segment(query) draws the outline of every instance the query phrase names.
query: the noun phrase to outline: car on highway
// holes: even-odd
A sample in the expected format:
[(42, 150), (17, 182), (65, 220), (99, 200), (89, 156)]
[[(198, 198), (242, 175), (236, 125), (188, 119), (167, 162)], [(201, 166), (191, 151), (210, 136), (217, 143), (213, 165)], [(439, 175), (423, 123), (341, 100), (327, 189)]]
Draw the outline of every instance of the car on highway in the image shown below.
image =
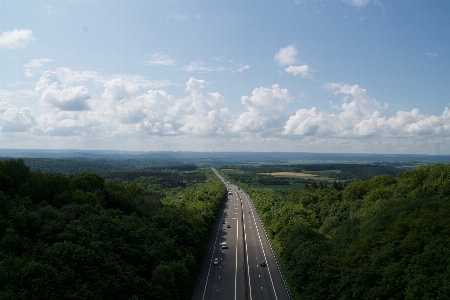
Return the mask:
[(231, 228), (231, 227), (228, 223), (227, 228)]
[(266, 261), (265, 260), (261, 260), (260, 262), (260, 266), (263, 267), (267, 266), (266, 265)]
[(226, 243), (227, 242), (223, 242), (221, 245), (222, 250), (223, 249), (227, 249), (228, 247)]
[(219, 261), (219, 259), (218, 258), (214, 258), (213, 264), (216, 265), (218, 265)]

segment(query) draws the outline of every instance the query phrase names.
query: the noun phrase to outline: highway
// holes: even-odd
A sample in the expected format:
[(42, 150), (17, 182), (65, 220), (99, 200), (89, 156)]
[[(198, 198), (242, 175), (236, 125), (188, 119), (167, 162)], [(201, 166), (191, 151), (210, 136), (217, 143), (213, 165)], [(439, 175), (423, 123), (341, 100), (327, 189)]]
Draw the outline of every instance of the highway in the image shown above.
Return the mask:
[[(193, 298), (194, 300), (219, 299), (278, 299), (282, 300), (289, 299), (285, 289), (269, 244), (253, 204), (248, 196), (236, 186), (229, 183), (224, 179), (213, 169), (216, 174), (224, 183), (228, 191), (228, 197), (209, 244), (208, 250)], [(222, 242), (227, 244), (227, 248), (222, 249)], [(219, 261), (217, 265), (213, 264), (216, 257)], [(264, 267), (260, 265), (263, 260), (267, 263)]]

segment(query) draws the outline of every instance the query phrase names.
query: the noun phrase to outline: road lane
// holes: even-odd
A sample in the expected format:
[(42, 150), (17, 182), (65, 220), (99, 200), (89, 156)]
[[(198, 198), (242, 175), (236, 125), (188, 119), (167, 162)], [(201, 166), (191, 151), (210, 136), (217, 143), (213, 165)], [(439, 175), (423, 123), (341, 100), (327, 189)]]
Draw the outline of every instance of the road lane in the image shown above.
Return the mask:
[[(240, 190), (240, 194), (243, 204), (243, 213), (245, 217), (246, 233), (249, 238), (248, 243), (249, 253), (249, 257), (248, 261), (250, 281), (252, 286), (249, 299), (289, 299), (281, 276), (265, 232), (258, 215), (249, 196)], [(266, 266), (261, 268), (260, 264), (261, 259), (266, 262)]]
[[(242, 237), (243, 231), (241, 217), (242, 214), (240, 201), (236, 195), (227, 195), (227, 200), (224, 206), (221, 214), (221, 218), (216, 222), (216, 228), (215, 232), (211, 238), (207, 254), (207, 259), (205, 259), (196, 289), (192, 299), (199, 299), (203, 300), (208, 299), (245, 299), (246, 285), (245, 287), (244, 256)], [(226, 242), (228, 248), (223, 250), (221, 246), (222, 242)], [(219, 264), (214, 266), (213, 261), (216, 256), (219, 260)], [(230, 224), (230, 228), (226, 227)]]
[[(222, 212), (221, 217), (217, 222), (215, 234), (212, 235), (206, 258), (192, 299), (196, 300), (215, 299), (267, 299), (284, 300), (289, 299), (262, 225), (249, 196), (237, 187), (229, 183), (216, 172), (216, 174), (226, 185), (227, 191), (231, 189), (231, 194), (227, 195), (227, 200)], [(221, 244), (224, 240), (227, 244), (229, 249), (221, 249)], [(215, 257), (219, 258), (219, 264), (214, 266), (212, 261)], [(267, 265), (263, 267), (259, 265), (261, 260), (266, 261)]]

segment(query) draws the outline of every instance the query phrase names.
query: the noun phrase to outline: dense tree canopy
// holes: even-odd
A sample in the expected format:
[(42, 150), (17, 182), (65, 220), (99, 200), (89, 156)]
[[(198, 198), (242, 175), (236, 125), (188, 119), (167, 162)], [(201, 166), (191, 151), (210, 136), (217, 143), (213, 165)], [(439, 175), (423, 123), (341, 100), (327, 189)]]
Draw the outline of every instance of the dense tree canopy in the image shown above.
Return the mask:
[(197, 176), (189, 175), (185, 177), (173, 169), (168, 171), (167, 178), (179, 178), (164, 189), (164, 180), (157, 180), (155, 175), (149, 180), (158, 184), (151, 184), (141, 176), (131, 181), (125, 178), (109, 180), (90, 172), (69, 176), (31, 171), (22, 160), (0, 160), (0, 299), (190, 299), (206, 249), (213, 223), (225, 198), (226, 189), (210, 170), (199, 171)]
[(404, 172), (395, 177), (388, 175), (380, 175), (367, 180), (361, 180), (350, 183), (341, 191), (331, 188), (310, 187), (284, 195), (270, 190), (246, 186), (246, 190), (250, 193), (275, 247), (296, 299), (450, 299), (450, 165), (439, 164), (435, 166), (422, 166), (413, 171)]

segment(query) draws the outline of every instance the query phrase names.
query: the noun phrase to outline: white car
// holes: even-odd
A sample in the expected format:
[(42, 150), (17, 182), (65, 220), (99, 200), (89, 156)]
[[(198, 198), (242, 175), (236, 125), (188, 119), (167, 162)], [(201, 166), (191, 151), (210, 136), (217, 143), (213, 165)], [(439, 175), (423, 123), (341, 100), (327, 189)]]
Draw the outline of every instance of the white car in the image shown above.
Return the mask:
[(216, 265), (220, 264), (219, 263), (219, 259), (218, 258), (214, 258), (213, 264)]

